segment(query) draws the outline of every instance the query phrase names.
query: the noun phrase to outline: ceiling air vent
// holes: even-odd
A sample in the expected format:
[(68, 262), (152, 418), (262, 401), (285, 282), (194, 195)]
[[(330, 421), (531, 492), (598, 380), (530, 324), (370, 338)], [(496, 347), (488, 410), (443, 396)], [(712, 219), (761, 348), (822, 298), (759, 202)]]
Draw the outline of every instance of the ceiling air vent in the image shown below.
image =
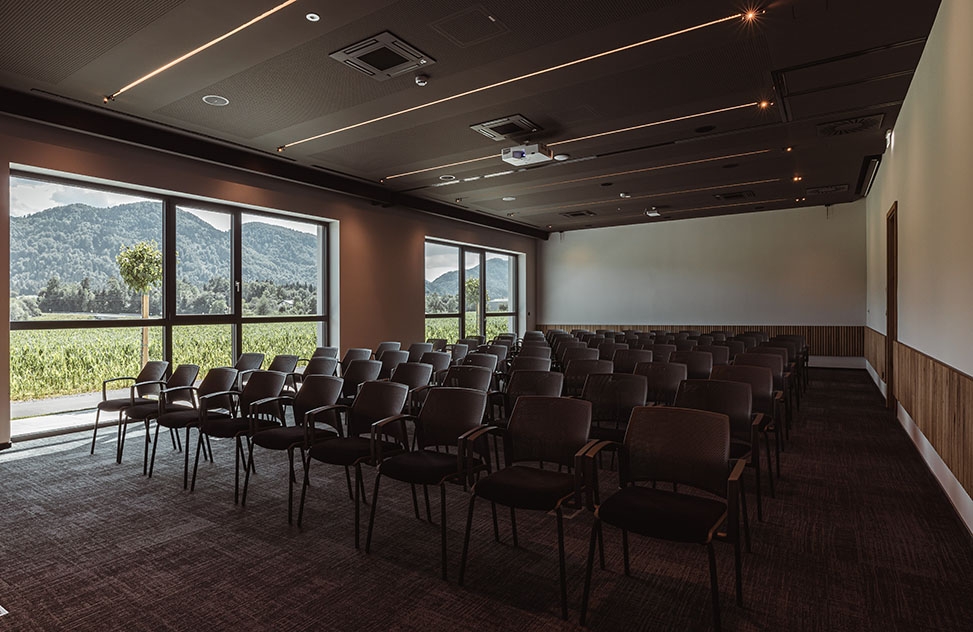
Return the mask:
[(814, 196), (847, 192), (849, 187), (847, 184), (841, 184), (839, 185), (832, 185), (808, 188), (805, 192), (805, 196)]
[(756, 197), (754, 192), (750, 189), (745, 191), (740, 191), (728, 192), (714, 195), (715, 198), (722, 201), (737, 201), (744, 200)]
[(884, 114), (877, 114), (872, 116), (858, 117), (821, 124), (816, 126), (817, 135), (820, 137), (832, 137), (865, 132), (880, 127), (884, 119)]
[(471, 129), (495, 141), (499, 141), (524, 135), (539, 131), (541, 128), (520, 114), (516, 114), (485, 122), (470, 126)]
[(577, 218), (590, 217), (595, 216), (595, 213), (589, 210), (582, 210), (578, 211), (571, 211), (559, 214), (562, 216), (568, 218)]
[(435, 60), (387, 31), (332, 53), (330, 57), (378, 81), (383, 81), (408, 72), (434, 64)]

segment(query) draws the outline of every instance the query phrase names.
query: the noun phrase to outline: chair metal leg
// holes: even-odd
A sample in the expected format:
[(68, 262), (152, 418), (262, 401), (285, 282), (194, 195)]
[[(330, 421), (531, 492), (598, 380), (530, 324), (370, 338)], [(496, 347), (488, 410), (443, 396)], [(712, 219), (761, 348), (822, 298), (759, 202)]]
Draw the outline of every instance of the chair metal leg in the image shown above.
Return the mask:
[(736, 590), (736, 602), (738, 606), (743, 607), (743, 590), (742, 567), (742, 557), (739, 539), (739, 535), (738, 533), (733, 543), (734, 551), (735, 574)]
[[(147, 419), (144, 421), (145, 431), (145, 439), (143, 459), (143, 476), (147, 476), (148, 466), (148, 450), (150, 442), (150, 423)], [(153, 443), (153, 448), (155, 447), (155, 443)], [(157, 438), (157, 432), (156, 434), (156, 440)]]
[(770, 446), (770, 441), (768, 433), (764, 432), (764, 439), (766, 456), (767, 470), (767, 476), (769, 483), (770, 492), (771, 498), (776, 498), (775, 493), (773, 470)]
[(513, 544), (515, 548), (519, 547), (518, 540), (516, 523), (515, 510), (513, 507), (510, 507), (510, 515), (512, 532)]
[(352, 489), (352, 484), (350, 474), (350, 470), (348, 466), (345, 466), (345, 470), (347, 486), (350, 500), (354, 498), (354, 493)]
[(360, 464), (356, 464), (356, 476), (354, 493), (355, 515), (355, 546), (356, 550), (360, 550), (360, 498), (363, 493), (362, 489), (363, 485), (361, 478), (361, 468)]
[(100, 409), (96, 409), (96, 417), (95, 421), (91, 447), (90, 454), (93, 455), (95, 446), (98, 427), (100, 415)]
[(428, 490), (428, 486), (423, 484), (423, 489), (427, 521), (432, 524), (431, 511)]
[(711, 542), (707, 544), (707, 549), (709, 561), (711, 586), (712, 599), (714, 622), (714, 628), (716, 632), (720, 632), (721, 628), (718, 583), (715, 553)]
[[(155, 440), (152, 444), (151, 460), (149, 464), (148, 477), (151, 478), (153, 473), (156, 448), (158, 444), (158, 438), (159, 426), (157, 423), (155, 433)], [(146, 452), (148, 449), (148, 444), (146, 444)], [(188, 449), (187, 452), (188, 455)]]
[(293, 490), (295, 481), (294, 458), (294, 451), (292, 446), (288, 450), (289, 469), (288, 486), (288, 525), (293, 524)]
[[(249, 467), (245, 467), (245, 477), (241, 501), (241, 505), (245, 507), (247, 495), (250, 476), (251, 471)], [(254, 446), (253, 441), (248, 441), (248, 447), (249, 455), (246, 463), (252, 463)]]
[(420, 517), (417, 496), (415, 484), (410, 484), (412, 496), (414, 511), (416, 519), (421, 519)]
[(119, 416), (119, 431), (116, 440), (116, 463), (119, 464), (121, 463), (127, 428), (127, 423), (123, 423), (121, 413)]
[(743, 479), (741, 476), (740, 483), (740, 491), (739, 495), (740, 499), (740, 512), (742, 519), (747, 551), (748, 553), (752, 552), (748, 513), (746, 497), (746, 491)]
[[(190, 434), (190, 426), (187, 426), (186, 429), (186, 439), (185, 437), (186, 448), (184, 452), (184, 490), (188, 489), (188, 470), (189, 456)], [(198, 447), (197, 449), (197, 456), (198, 454)], [(154, 460), (154, 453), (153, 458)]]
[[(170, 439), (172, 444), (173, 450), (181, 451), (181, 445), (178, 441), (178, 433), (174, 433), (172, 428), (169, 429)], [(156, 439), (157, 441), (157, 434)]]
[(447, 581), (447, 540), (446, 517), (446, 492), (445, 483), (440, 483), (441, 525), (441, 551), (442, 573), (442, 580)]
[(491, 507), (493, 526), (494, 533), (496, 542), (500, 542), (498, 522), (497, 515), (496, 506), (496, 502), (491, 502)]
[(370, 544), (372, 537), (374, 522), (378, 500), (379, 487), (381, 476), (380, 471), (376, 472), (375, 480), (372, 503), (370, 510), (370, 516), (366, 539), (365, 553), (370, 553)]
[(470, 494), (470, 500), (468, 510), (467, 520), (462, 551), (460, 567), (459, 571), (458, 584), (462, 587), (464, 580), (465, 570), (468, 554), (475, 499), (475, 494)]
[(567, 620), (568, 616), (567, 599), (566, 565), (565, 558), (564, 542), (563, 515), (559, 506), (556, 511), (556, 517), (558, 540), (559, 568), (560, 591), (562, 618)]
[(594, 554), (597, 541), (600, 541), (600, 534), (601, 524), (600, 520), (596, 517), (592, 525), (592, 529), (589, 544), (588, 555), (586, 564), (585, 579), (581, 606), (580, 619), (580, 623), (583, 627), (586, 621), (586, 617), (590, 593), (591, 580), (594, 562)]
[(194, 491), (197, 474), (199, 457), (200, 450), (204, 445), (204, 439), (205, 435), (200, 428), (197, 444), (195, 456), (193, 472), (191, 484), (190, 491)]
[(362, 474), (361, 473), (361, 467), (359, 463), (356, 467), (357, 468), (356, 475), (358, 482), (359, 490), (361, 494), (361, 500), (362, 504), (368, 506), (369, 504)]
[(309, 451), (304, 462), (304, 476), (302, 484), (298, 516), (298, 527), (302, 527), (302, 522), (306, 496), (306, 492), (309, 485), (309, 468), (312, 460)]
[(629, 544), (628, 537), (628, 531), (623, 529), (622, 532), (623, 556), (624, 575), (631, 576), (630, 569)]

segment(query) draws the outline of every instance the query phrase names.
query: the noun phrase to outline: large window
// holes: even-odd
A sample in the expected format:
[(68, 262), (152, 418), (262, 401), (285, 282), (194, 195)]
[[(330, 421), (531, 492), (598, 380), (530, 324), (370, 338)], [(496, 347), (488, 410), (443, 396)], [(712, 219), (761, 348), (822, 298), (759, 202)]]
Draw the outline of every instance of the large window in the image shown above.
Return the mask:
[[(174, 197), (145, 195), (122, 188), (105, 188), (63, 179), (17, 174), (10, 178), (11, 238), (10, 251), (11, 401), (100, 391), (102, 379), (137, 373), (145, 330), (148, 358), (201, 365), (201, 376), (212, 367), (229, 365), (243, 351), (260, 351), (268, 356), (287, 353), (308, 357), (317, 345), (326, 345), (325, 223), (241, 210), (228, 205), (184, 201)], [(142, 294), (128, 286), (120, 270), (118, 253), (141, 243), (153, 256), (162, 278), (148, 291), (148, 314), (144, 318)]]
[(443, 338), (451, 342), (462, 337), (482, 335), (490, 339), (501, 333), (517, 333), (517, 256), (469, 246), (427, 241), (425, 245), (425, 317), (427, 338)]

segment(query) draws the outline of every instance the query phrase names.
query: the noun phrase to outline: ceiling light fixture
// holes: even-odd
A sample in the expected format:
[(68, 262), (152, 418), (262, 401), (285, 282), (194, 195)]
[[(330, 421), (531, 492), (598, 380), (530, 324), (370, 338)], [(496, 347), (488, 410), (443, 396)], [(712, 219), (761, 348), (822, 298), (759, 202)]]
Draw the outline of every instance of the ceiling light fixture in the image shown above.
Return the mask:
[(649, 210), (644, 210), (644, 214), (649, 217), (661, 217), (661, 212), (660, 212), (655, 208), (657, 207), (653, 207)]
[(320, 19), (320, 15), (316, 13), (312, 12), (306, 14), (306, 19), (310, 22), (318, 22)]
[[(748, 103), (677, 117), (599, 133), (577, 138), (548, 143), (548, 147), (604, 136), (676, 122), (755, 106), (757, 102)], [(496, 153), (490, 155), (472, 159), (387, 176), (384, 180), (388, 180), (471, 163), (496, 158)], [(754, 153), (762, 153), (770, 150), (762, 150), (758, 152), (750, 152), (733, 155), (738, 156), (750, 155)], [(284, 147), (279, 147), (278, 152), (283, 151)], [(628, 173), (634, 173), (641, 170), (636, 170)]]
[[(746, 186), (750, 186), (780, 182), (781, 178), (774, 178), (760, 180), (728, 184), (723, 184), (712, 186), (648, 194), (630, 197), (636, 200), (672, 196), (723, 189), (732, 189)], [(582, 206), (587, 207), (603, 203), (614, 203), (614, 199), (602, 199), (604, 200), (589, 201), (566, 205), (556, 206), (553, 210), (565, 209)]]
[(624, 192), (619, 192), (619, 197), (623, 199), (628, 199), (632, 197), (630, 193)]
[(103, 98), (105, 104), (121, 94), (203, 51), (228, 38), (296, 2), (298, 0), (286, 0), (286, 1), (228, 32), (167, 63), (159, 68), (129, 84), (112, 94)]
[(225, 97), (220, 95), (207, 95), (202, 97), (202, 101), (208, 105), (218, 107), (223, 107), (229, 104), (229, 100)]
[(357, 123), (288, 143), (278, 147), (279, 151), (294, 146), (398, 116), (478, 93), (538, 76), (653, 43), (727, 22), (745, 17), (741, 12), (726, 17), (689, 27), (623, 46), (518, 76), (508, 79), (469, 90), (439, 99), (387, 114)]
[(440, 175), (439, 178), (442, 181), (452, 181), (456, 179), (455, 175), (445, 174), (444, 175)]
[(561, 153), (553, 156), (553, 160), (561, 162), (566, 161), (570, 159), (570, 155), (565, 153)]
[(796, 175), (792, 178), (794, 182), (798, 182), (802, 181), (802, 176), (798, 175)]
[(504, 196), (500, 199), (505, 202), (511, 202), (516, 200), (517, 198), (513, 196)]

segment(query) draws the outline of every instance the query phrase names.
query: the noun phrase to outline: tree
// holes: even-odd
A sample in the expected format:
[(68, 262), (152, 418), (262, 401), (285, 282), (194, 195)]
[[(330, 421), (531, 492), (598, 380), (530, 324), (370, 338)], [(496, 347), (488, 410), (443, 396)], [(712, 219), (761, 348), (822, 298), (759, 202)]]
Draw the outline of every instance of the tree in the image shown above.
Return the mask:
[[(141, 241), (130, 247), (122, 246), (116, 260), (121, 278), (128, 287), (141, 294), (141, 315), (143, 319), (148, 318), (149, 314), (149, 293), (151, 289), (160, 285), (163, 277), (163, 256), (155, 241)], [(148, 360), (148, 327), (142, 327), (142, 362), (143, 366)]]

